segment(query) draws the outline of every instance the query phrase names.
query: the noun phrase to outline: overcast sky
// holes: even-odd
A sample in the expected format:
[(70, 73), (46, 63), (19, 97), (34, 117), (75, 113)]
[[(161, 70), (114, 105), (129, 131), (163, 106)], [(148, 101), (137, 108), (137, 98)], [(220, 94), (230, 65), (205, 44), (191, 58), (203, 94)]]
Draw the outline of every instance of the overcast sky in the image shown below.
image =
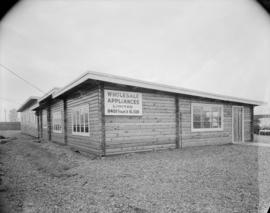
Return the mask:
[[(146, 1), (140, 0), (128, 1), (54, 0), (31, 0), (19, 2), (0, 23), (0, 63), (8, 67), (46, 92), (53, 87), (62, 87), (83, 73), (88, 70), (114, 74), (198, 90), (270, 102), (270, 17), (259, 4), (252, 0), (212, 0)], [(30, 96), (41, 96), (41, 93), (6, 71), (0, 67), (0, 120), (3, 119), (3, 109), (16, 108)], [(267, 107), (256, 109), (256, 113), (270, 113)]]

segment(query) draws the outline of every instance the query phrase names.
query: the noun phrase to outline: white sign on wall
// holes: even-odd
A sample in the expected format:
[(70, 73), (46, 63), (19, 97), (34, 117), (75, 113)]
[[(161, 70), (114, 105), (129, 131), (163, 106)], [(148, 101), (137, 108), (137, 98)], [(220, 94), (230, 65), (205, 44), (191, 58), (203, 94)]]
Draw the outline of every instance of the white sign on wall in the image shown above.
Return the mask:
[(105, 113), (105, 115), (118, 115), (137, 116), (141, 116), (142, 114), (142, 95), (141, 93), (133, 92), (128, 92), (113, 90), (104, 90)]

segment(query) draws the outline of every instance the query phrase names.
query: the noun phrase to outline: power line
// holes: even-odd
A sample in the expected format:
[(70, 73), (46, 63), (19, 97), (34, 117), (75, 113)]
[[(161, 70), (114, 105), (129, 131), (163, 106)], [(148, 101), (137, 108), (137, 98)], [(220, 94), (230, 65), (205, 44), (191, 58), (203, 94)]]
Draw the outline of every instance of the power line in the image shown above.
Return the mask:
[(9, 68), (0, 63), (0, 66), (4, 68), (6, 70), (14, 75), (28, 84), (32, 87), (39, 91), (40, 92), (44, 93), (42, 94), (46, 93), (39, 88), (27, 80), (20, 76)]

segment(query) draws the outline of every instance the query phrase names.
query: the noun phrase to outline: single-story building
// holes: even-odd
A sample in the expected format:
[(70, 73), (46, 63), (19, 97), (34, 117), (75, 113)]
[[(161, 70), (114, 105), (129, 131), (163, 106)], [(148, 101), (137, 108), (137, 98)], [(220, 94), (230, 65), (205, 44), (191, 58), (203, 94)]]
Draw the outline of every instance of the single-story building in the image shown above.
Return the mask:
[[(84, 74), (61, 89), (55, 88), (39, 99), (32, 109), (36, 111), (37, 118), (37, 130), (39, 138), (67, 145), (77, 150), (94, 153), (101, 156), (123, 153), (186, 147), (190, 146), (211, 145), (244, 142), (253, 140), (253, 110), (255, 106), (264, 104), (263, 102), (203, 92), (127, 78), (118, 76), (99, 73), (90, 71)], [(24, 108), (20, 107), (20, 112), (24, 113)]]

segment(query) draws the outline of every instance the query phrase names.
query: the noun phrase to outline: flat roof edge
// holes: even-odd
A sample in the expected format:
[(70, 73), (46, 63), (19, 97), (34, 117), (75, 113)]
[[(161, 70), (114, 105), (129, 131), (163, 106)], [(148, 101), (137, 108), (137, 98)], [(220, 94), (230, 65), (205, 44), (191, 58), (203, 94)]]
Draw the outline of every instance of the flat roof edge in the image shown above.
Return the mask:
[(21, 112), (23, 108), (24, 108), (27, 103), (29, 103), (29, 101), (33, 100), (37, 100), (38, 102), (39, 97), (35, 96), (30, 96), (17, 110), (17, 112)]
[(38, 99), (38, 102), (40, 102), (48, 97), (60, 89), (61, 88), (54, 87), (54, 88), (48, 91), (48, 92)]
[(88, 71), (76, 79), (66, 86), (61, 89), (60, 89), (52, 95), (54, 99), (55, 98), (59, 96), (85, 81), (89, 79), (103, 81), (112, 83), (121, 84), (156, 90), (168, 92), (180, 94), (195, 96), (226, 101), (243, 103), (257, 106), (259, 105), (263, 105), (267, 104), (266, 102), (235, 97), (204, 92), (189, 89), (162, 84), (144, 81), (125, 77), (102, 73), (90, 71)]

